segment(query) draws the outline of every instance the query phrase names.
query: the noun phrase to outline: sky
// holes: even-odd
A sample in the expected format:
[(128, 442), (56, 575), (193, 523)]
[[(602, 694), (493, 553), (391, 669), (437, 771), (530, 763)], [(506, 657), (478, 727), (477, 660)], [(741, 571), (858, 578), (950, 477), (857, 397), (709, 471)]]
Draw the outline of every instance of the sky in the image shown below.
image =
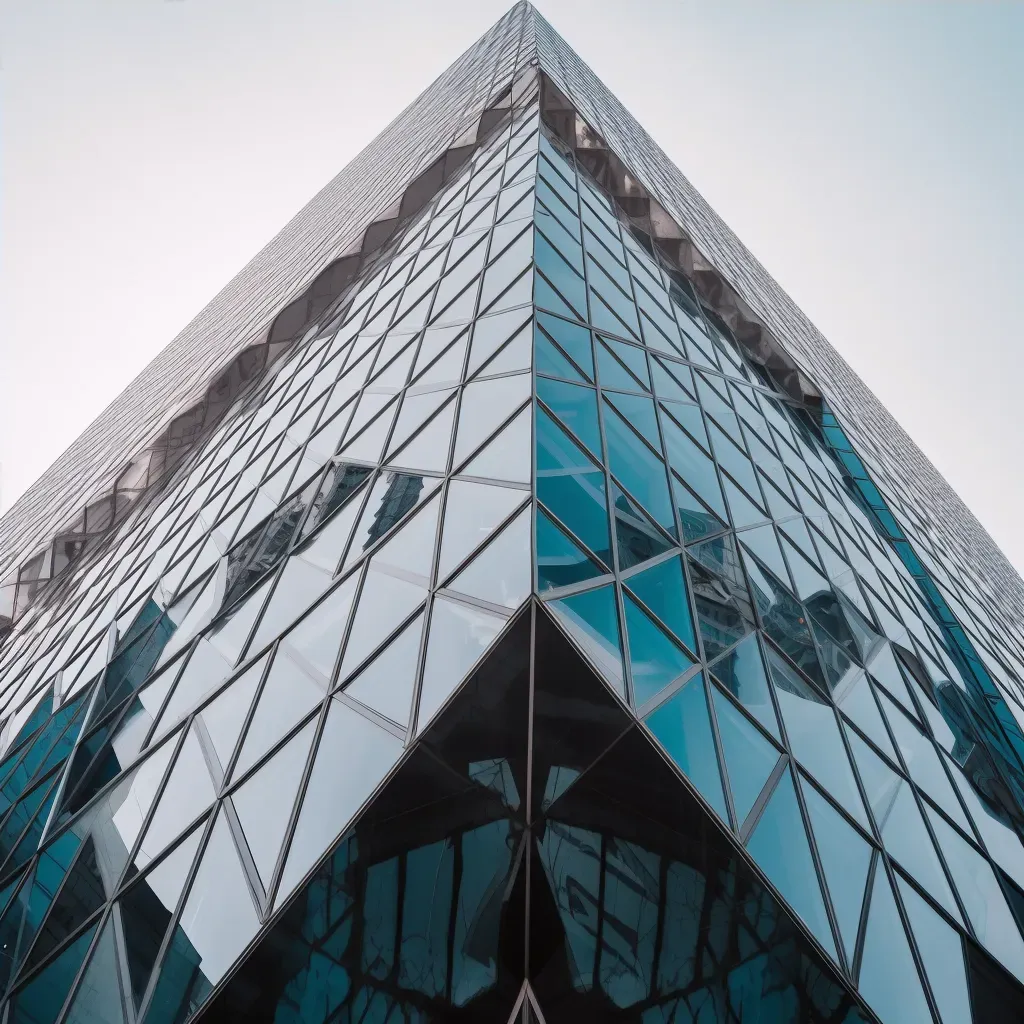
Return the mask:
[[(977, 515), (1018, 570), (1024, 570), (1024, 357), (1017, 333), (1024, 314), (1024, 198), (1020, 170), (1024, 163), (1024, 3), (682, 0), (544, 0), (536, 5), (628, 108), (881, 399)], [(284, 223), (509, 6), (507, 0), (122, 0), (0, 0), (0, 509), (6, 509)]]

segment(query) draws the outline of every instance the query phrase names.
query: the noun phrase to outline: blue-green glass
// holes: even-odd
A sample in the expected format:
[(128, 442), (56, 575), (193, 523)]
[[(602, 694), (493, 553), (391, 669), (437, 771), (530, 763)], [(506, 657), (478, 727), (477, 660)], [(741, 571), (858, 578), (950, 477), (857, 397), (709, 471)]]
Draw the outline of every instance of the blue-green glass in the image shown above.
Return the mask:
[(536, 533), (538, 588), (540, 592), (580, 582), (600, 575), (607, 570), (601, 568), (555, 525), (542, 509), (537, 509)]
[(554, 414), (557, 418), (596, 458), (601, 459), (601, 444), (597, 413), (596, 393), (593, 389), (580, 385), (539, 377), (536, 382), (537, 395)]
[(767, 659), (769, 672), (792, 750), (798, 761), (859, 823), (867, 827), (867, 819), (832, 707), (821, 695), (773, 652), (769, 651)]
[(723, 820), (729, 821), (708, 710), (703, 673), (699, 673), (677, 693), (644, 719), (645, 724), (662, 745), (671, 758)]
[(978, 939), (999, 961), (1019, 979), (1024, 981), (1024, 941), (991, 865), (964, 839), (934, 811), (929, 810), (929, 819)]
[(695, 398), (695, 388), (693, 384), (692, 373), (688, 366), (671, 363), (671, 373), (660, 360), (655, 357), (652, 361), (652, 373), (655, 390), (659, 397), (668, 400), (684, 402), (693, 402)]
[(601, 472), (574, 473), (547, 475), (538, 474), (537, 493), (539, 499), (569, 531), (577, 537), (606, 564), (611, 565), (610, 541), (604, 476)]
[(653, 400), (638, 395), (618, 393), (605, 393), (605, 400), (613, 406), (651, 445), (657, 453), (661, 451), (661, 444), (654, 404)]
[[(651, 391), (651, 380), (647, 362), (647, 358), (642, 348), (611, 339), (603, 338), (603, 343), (643, 386), (646, 391)], [(604, 362), (600, 362), (601, 386), (614, 386), (604, 376)], [(636, 391), (635, 383), (630, 387)]]
[(661, 630), (627, 593), (624, 597), (625, 616), (629, 645), (629, 655), (635, 706), (640, 707), (693, 665), (692, 659)]
[(125, 1018), (118, 976), (117, 956), (112, 917), (108, 917), (78, 988), (73, 1002), (64, 1020), (65, 1024), (121, 1024)]
[(536, 412), (536, 459), (538, 476), (574, 469), (589, 471), (597, 469), (596, 465), (543, 408), (538, 405), (534, 407)]
[(898, 886), (911, 927), (943, 1024), (954, 1024), (972, 1019), (962, 939), (903, 878), (898, 877)]
[(609, 351), (608, 342), (603, 339), (596, 345), (597, 355), (597, 361), (600, 383), (603, 388), (622, 389), (629, 391), (638, 391), (642, 390), (640, 383), (614, 355)]
[(626, 582), (627, 587), (643, 601), (675, 635), (680, 640), (692, 651), (696, 650), (693, 622), (680, 558), (671, 558), (632, 576)]
[(621, 417), (605, 406), (605, 432), (608, 448), (609, 468), (626, 489), (640, 504), (651, 518), (670, 534), (675, 534), (674, 519), (664, 463), (641, 441)]
[(619, 571), (624, 571), (665, 553), (671, 546), (662, 533), (640, 509), (613, 481), (611, 485), (613, 500), (612, 508), (617, 546)]
[(537, 321), (540, 327), (555, 340), (560, 347), (584, 373), (591, 380), (594, 376), (594, 366), (590, 331), (586, 328), (558, 317), (541, 312), (537, 316)]
[(802, 788), (825, 879), (835, 912), (840, 934), (850, 963), (853, 959), (872, 852), (871, 848), (860, 836), (812, 785), (806, 783)]
[(605, 679), (624, 695), (624, 676), (622, 660), (622, 653), (614, 584), (609, 585), (550, 602), (549, 606), (585, 650), (597, 666)]
[(778, 579), (788, 586), (789, 577), (784, 559), (775, 533), (771, 523), (750, 530), (746, 530), (738, 535), (743, 545), (747, 548), (769, 569), (773, 572)]
[(723, 752), (736, 815), (737, 827), (742, 825), (778, 761), (779, 752), (713, 684), (711, 689)]
[(740, 529), (765, 522), (769, 517), (744, 493), (742, 489), (724, 474), (721, 481), (728, 501), (731, 522), (736, 529)]
[(539, 230), (535, 235), (535, 257), (538, 268), (560, 295), (567, 302), (577, 318), (586, 320), (586, 288), (582, 277), (547, 240)]
[(884, 1024), (931, 1024), (932, 1019), (886, 873), (880, 862), (876, 867), (858, 982), (859, 991)]
[(683, 542), (687, 544), (692, 543), (725, 529), (725, 524), (706, 507), (695, 494), (672, 472), (671, 479), (673, 498), (680, 521)]
[(667, 404), (663, 402), (661, 405), (663, 418), (669, 416), (683, 426), (690, 436), (694, 439), (708, 451), (710, 447), (704, 422), (699, 406), (680, 402)]
[(541, 274), (537, 273), (534, 277), (534, 300), (536, 308), (549, 310), (567, 317), (579, 317), (583, 315), (574, 309), (568, 303), (547, 281)]
[(862, 673), (856, 683), (844, 693), (839, 703), (839, 707), (848, 717), (859, 728), (885, 753), (895, 760), (896, 754), (875, 701), (870, 682), (866, 675)]
[(756, 635), (749, 635), (712, 666), (712, 673), (749, 713), (775, 737), (779, 739), (779, 730)]
[(575, 381), (586, 382), (585, 378), (573, 364), (550, 339), (543, 331), (536, 329), (535, 334), (534, 365), (537, 373), (564, 378)]
[(95, 930), (95, 923), (62, 951), (58, 957), (12, 997), (8, 1021), (12, 1024), (45, 1024), (55, 1021), (87, 952)]
[(748, 851), (787, 901), (806, 923), (824, 947), (834, 958), (838, 956), (806, 834), (790, 771), (788, 768), (782, 775), (747, 844)]
[(666, 417), (663, 421), (666, 448), (671, 466), (688, 486), (698, 495), (723, 519), (729, 519), (714, 463), (684, 431)]

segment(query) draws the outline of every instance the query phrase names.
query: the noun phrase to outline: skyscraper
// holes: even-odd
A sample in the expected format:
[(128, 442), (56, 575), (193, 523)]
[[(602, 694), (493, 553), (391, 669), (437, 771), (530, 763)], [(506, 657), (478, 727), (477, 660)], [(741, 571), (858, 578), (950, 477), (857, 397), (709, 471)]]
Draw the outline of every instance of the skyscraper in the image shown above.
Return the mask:
[(1024, 586), (976, 521), (875, 399), (614, 98), (530, 5), (521, 2), (455, 63), (257, 256), (0, 522), (0, 948), (6, 1024), (220, 1021), (383, 1022), (629, 1021), (990, 1022), (1024, 1018), (1024, 683)]

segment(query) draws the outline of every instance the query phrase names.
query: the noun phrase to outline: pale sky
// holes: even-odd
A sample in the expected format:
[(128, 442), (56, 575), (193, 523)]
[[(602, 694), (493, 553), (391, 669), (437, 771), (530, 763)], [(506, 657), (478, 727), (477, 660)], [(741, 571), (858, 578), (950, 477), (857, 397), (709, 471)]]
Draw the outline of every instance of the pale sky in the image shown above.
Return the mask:
[[(1024, 568), (1024, 484), (1021, 460), (1024, 359), (1017, 333), (1024, 316), (1024, 193), (1024, 3), (679, 1), (544, 0), (537, 6), (644, 126), (876, 393), (971, 507), (1018, 569)], [(0, 509), (5, 509), (293, 214), (510, 5), (500, 0), (0, 0), (0, 464)]]

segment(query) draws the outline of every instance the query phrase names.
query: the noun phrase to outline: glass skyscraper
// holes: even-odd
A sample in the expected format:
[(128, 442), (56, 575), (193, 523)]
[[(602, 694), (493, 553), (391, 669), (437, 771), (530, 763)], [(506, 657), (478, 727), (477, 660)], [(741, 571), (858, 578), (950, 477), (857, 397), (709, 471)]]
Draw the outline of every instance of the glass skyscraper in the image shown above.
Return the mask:
[(258, 255), (0, 521), (0, 979), (5, 1024), (181, 1024), (187, 1019), (302, 1024), (520, 1022), (996, 1024), (1024, 1019), (1024, 585), (973, 517), (882, 407), (637, 124), (533, 8), (521, 2), (436, 81)]

